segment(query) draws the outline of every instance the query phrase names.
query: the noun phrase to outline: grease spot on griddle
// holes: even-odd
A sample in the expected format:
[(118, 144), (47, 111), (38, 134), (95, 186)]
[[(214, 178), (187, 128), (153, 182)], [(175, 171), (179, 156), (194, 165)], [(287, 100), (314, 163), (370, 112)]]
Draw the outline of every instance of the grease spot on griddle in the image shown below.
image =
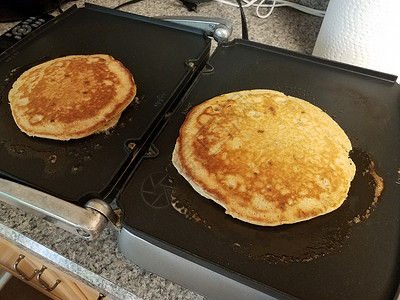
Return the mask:
[(176, 191), (177, 190), (171, 189), (171, 196), (170, 201), (171, 205), (176, 211), (182, 215), (187, 219), (195, 221), (197, 223), (201, 224), (205, 227), (209, 229), (213, 228), (209, 225), (208, 225), (206, 220), (202, 218), (196, 210), (192, 208), (191, 207), (189, 203), (183, 199), (180, 199), (174, 195)]
[(233, 251), (242, 255), (248, 259), (274, 264), (302, 262), (308, 262), (328, 255), (346, 245), (346, 240), (351, 236), (352, 226), (358, 226), (370, 217), (376, 206), (383, 188), (383, 183), (381, 178), (375, 170), (375, 164), (368, 154), (359, 149), (354, 149), (350, 155), (357, 167), (356, 174), (351, 186), (348, 197), (341, 207), (330, 213), (307, 221), (289, 225), (284, 225), (273, 227), (265, 227), (253, 225), (235, 219), (225, 214), (224, 209), (210, 200), (195, 196), (194, 192), (180, 175), (171, 166), (168, 172), (174, 181), (171, 197), (171, 203), (175, 210), (187, 219), (208, 228), (208, 232), (218, 239), (222, 239), (231, 245)]
[[(3, 95), (0, 99), (0, 104), (3, 100), (7, 99), (8, 100), (4, 92), (8, 92), (11, 88), (12, 85), (15, 81), (22, 73), (36, 65), (37, 65), (46, 61), (50, 59), (50, 57), (46, 56), (44, 56), (36, 61), (25, 65), (23, 66), (19, 66), (10, 70), (6, 75), (3, 80), (2, 84), (0, 86), (0, 95)], [(18, 51), (16, 51), (16, 52), (7, 58), (6, 62), (11, 60), (16, 54), (17, 56)]]
[(397, 172), (398, 176), (396, 181), (395, 182), (395, 183), (400, 185), (400, 167)]
[(72, 174), (76, 174), (80, 172), (82, 172), (83, 168), (83, 166), (79, 164), (77, 165), (72, 166), (71, 171)]
[(88, 154), (86, 154), (83, 156), (83, 159), (84, 161), (88, 161), (92, 159), (92, 155)]
[(53, 164), (57, 162), (57, 155), (53, 154), (51, 154), (48, 159), (49, 162)]
[(66, 158), (66, 154), (64, 149), (59, 149), (37, 150), (33, 148), (26, 145), (20, 144), (16, 144), (10, 141), (0, 141), (0, 145), (2, 145), (6, 148), (8, 153), (14, 156), (16, 156), (22, 159), (41, 159), (44, 163), (44, 173), (53, 175), (61, 168), (63, 168)]
[(376, 171), (375, 164), (373, 160), (371, 160), (369, 156), (364, 153), (360, 151), (355, 151), (352, 158), (355, 159), (354, 156), (366, 156), (361, 158), (365, 164), (361, 167), (365, 168), (362, 174), (363, 177), (369, 178), (369, 183), (374, 192), (372, 200), (369, 205), (364, 211), (357, 215), (351, 220), (349, 222), (350, 225), (356, 224), (369, 218), (372, 212), (375, 208), (381, 195), (384, 188), (384, 184), (383, 180)]
[(0, 104), (4, 101), (8, 101), (8, 91), (10, 90), (13, 83), (18, 77), (20, 73), (20, 67), (18, 67), (9, 71), (9, 72), (3, 80), (2, 84), (0, 86)]
[[(32, 160), (40, 159), (43, 163), (43, 169), (38, 169), (37, 171), (45, 176), (61, 176), (67, 173), (74, 175), (80, 173), (84, 168), (84, 164), (92, 160), (94, 152), (103, 148), (100, 144), (94, 144), (89, 141), (85, 141), (78, 147), (63, 147), (59, 144), (64, 142), (58, 142), (52, 146), (53, 142), (40, 144), (36, 147), (27, 145), (10, 140), (0, 140), (0, 146), (4, 147), (9, 154), (24, 160)], [(32, 138), (36, 140), (41, 138)]]

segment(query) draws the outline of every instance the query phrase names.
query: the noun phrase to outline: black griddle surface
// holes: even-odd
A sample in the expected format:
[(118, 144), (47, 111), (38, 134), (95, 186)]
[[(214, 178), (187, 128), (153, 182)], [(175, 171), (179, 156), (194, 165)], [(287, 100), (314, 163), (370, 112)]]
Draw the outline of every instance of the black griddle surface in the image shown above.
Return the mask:
[[(49, 22), (0, 56), (0, 175), (54, 195), (68, 201), (81, 203), (92, 197), (103, 197), (111, 191), (118, 178), (131, 160), (132, 152), (126, 145), (133, 141), (139, 148), (143, 144), (153, 127), (163, 115), (172, 102), (176, 100), (208, 57), (210, 41), (201, 31), (190, 29), (170, 23), (87, 4), (85, 8), (73, 8)], [(46, 139), (29, 137), (20, 131), (12, 119), (7, 96), (12, 84), (23, 71), (39, 63), (62, 56), (76, 54), (99, 54), (108, 54), (121, 61), (133, 74), (137, 87), (137, 100), (124, 111), (116, 127), (106, 133), (92, 135), (86, 138), (64, 142)], [(189, 67), (187, 63), (194, 59), (194, 68)]]
[[(123, 212), (123, 226), (135, 234), (159, 246), (269, 294), (307, 299), (389, 299), (394, 297), (400, 278), (400, 222), (399, 175), (400, 123), (399, 119), (400, 89), (393, 77), (253, 43), (238, 40), (218, 48), (210, 61), (211, 71), (203, 71), (167, 125), (154, 142), (159, 151), (158, 157), (144, 159), (136, 170), (118, 202)], [(355, 149), (352, 155), (357, 167), (357, 173), (346, 201), (340, 208), (329, 214), (301, 223), (270, 228), (250, 225), (225, 215), (223, 208), (213, 202), (202, 197), (179, 175), (171, 163), (172, 153), (179, 129), (187, 113), (193, 106), (222, 93), (255, 88), (273, 89), (308, 100), (328, 113), (347, 133)], [(375, 162), (375, 169), (384, 181), (385, 188), (377, 204), (373, 204), (375, 187), (369, 167), (371, 161)]]

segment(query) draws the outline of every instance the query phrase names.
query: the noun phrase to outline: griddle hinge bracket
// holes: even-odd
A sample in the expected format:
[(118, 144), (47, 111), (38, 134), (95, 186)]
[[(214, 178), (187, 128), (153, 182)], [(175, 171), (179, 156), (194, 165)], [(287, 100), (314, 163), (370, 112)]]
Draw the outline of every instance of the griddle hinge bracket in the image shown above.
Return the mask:
[(148, 151), (144, 154), (144, 157), (147, 158), (153, 158), (158, 156), (159, 154), (159, 150), (154, 144), (150, 144)]
[(100, 199), (91, 199), (85, 204), (85, 208), (94, 210), (101, 214), (113, 225), (115, 229), (120, 229), (121, 227), (120, 220), (120, 216), (113, 210), (109, 204), (104, 201)]
[(216, 42), (220, 43), (224, 43), (228, 41), (232, 33), (233, 26), (231, 21), (227, 19), (214, 17), (187, 16), (164, 16), (160, 17), (156, 17), (156, 18), (178, 24), (183, 25), (202, 30), (207, 36), (213, 37)]
[[(87, 240), (92, 240), (99, 236), (102, 231), (110, 220), (117, 223), (113, 217), (105, 212), (91, 208), (85, 208), (61, 199), (57, 197), (16, 182), (5, 179), (0, 177), (0, 201), (4, 202), (19, 208), (29, 213), (31, 213), (56, 225), (56, 226), (64, 229)], [(95, 204), (91, 207), (99, 207), (99, 204)]]
[(207, 62), (204, 66), (202, 72), (204, 74), (210, 74), (214, 72), (214, 68), (211, 64)]
[(197, 59), (187, 59), (189, 60), (185, 61), (185, 65), (189, 67), (190, 69), (194, 70), (198, 67), (199, 63), (199, 60)]

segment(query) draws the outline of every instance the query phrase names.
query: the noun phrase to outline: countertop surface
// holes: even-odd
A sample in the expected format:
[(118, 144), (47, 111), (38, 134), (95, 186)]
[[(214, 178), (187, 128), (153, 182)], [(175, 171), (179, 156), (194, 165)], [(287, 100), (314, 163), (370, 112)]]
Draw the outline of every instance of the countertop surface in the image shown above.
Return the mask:
[[(112, 298), (121, 299), (204, 299), (204, 297), (154, 274), (150, 273), (127, 260), (119, 250), (117, 243), (117, 232), (111, 228), (106, 228), (97, 240), (91, 241), (86, 241), (65, 231), (42, 219), (6, 204), (0, 202), (0, 236), (32, 253), (44, 257), (47, 262), (91, 285)], [(245, 8), (248, 25), (250, 40), (311, 55), (322, 22), (322, 18), (306, 14), (288, 7), (276, 7), (270, 17), (263, 19), (257, 17), (255, 7)], [(233, 24), (233, 32), (231, 38), (241, 38), (241, 30), (240, 13), (238, 8), (212, 1), (199, 4), (195, 12), (191, 12), (177, 0), (145, 0), (122, 8), (121, 10), (150, 17), (157, 16), (196, 16), (219, 17), (231, 20)], [(300, 2), (313, 8), (325, 10), (329, 0), (321, 1), (305, 0)], [(87, 2), (112, 8), (127, 1), (111, 1), (100, 0)], [(17, 23), (0, 23), (0, 35)], [(64, 10), (75, 3), (79, 6), (84, 6), (83, 1), (69, 1), (62, 6)]]

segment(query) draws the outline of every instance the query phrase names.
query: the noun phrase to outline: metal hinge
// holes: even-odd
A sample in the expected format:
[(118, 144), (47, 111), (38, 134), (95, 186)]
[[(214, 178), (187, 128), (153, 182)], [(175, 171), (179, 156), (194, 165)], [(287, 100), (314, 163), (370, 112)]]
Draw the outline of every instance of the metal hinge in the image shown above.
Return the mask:
[(233, 26), (231, 21), (226, 19), (221, 18), (205, 17), (178, 16), (164, 16), (162, 17), (156, 17), (159, 19), (199, 29), (204, 31), (207, 34), (205, 35), (213, 37), (218, 43), (223, 43), (228, 41), (231, 35)]
[(87, 240), (92, 240), (99, 236), (110, 220), (115, 228), (120, 228), (119, 221), (119, 217), (106, 202), (98, 199), (91, 200), (83, 207), (73, 204), (56, 197), (29, 187), (0, 177), (0, 201), (4, 202), (28, 212), (36, 215), (54, 224), (59, 227), (64, 229)]

